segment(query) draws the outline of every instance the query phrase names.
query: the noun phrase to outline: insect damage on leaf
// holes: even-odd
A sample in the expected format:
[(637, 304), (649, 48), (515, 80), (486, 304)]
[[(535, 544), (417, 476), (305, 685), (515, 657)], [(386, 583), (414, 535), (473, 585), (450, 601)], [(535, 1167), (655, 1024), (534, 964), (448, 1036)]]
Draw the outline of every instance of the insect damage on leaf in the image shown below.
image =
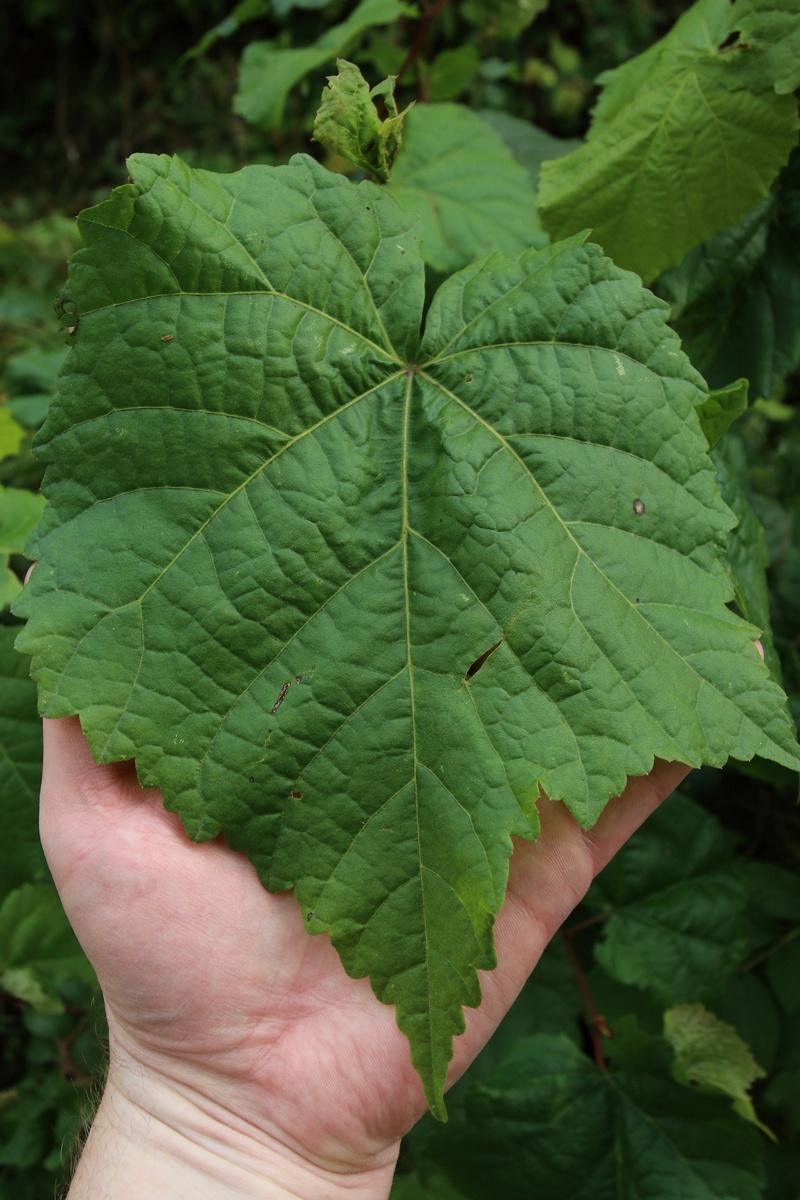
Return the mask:
[(497, 650), (502, 643), (501, 639), (479, 656), (468, 668), (464, 678), (464, 682), (469, 681), (481, 668), (495, 650)]
[[(352, 977), (369, 976), (377, 998), (394, 1006), (433, 1111), (442, 1117), (444, 1080), (465, 1007), (481, 1002), (477, 971), (494, 967), (492, 922), (503, 901), (513, 837), (535, 838), (540, 787), (588, 827), (630, 776), (648, 773), (656, 756), (695, 765), (762, 755), (792, 768), (800, 765), (783, 695), (752, 648), (754, 628), (733, 615), (723, 555), (732, 516), (718, 495), (695, 408), (704, 388), (665, 322), (666, 306), (579, 237), (541, 250), (485, 258), (448, 279), (433, 298), (421, 335), (425, 274), (414, 220), (377, 186), (351, 183), (300, 155), (285, 167), (251, 167), (227, 176), (191, 170), (178, 159), (142, 155), (130, 160), (131, 183), (81, 219), (86, 245), (74, 258), (68, 291), (83, 316), (38, 446), (50, 508), (28, 551), (40, 563), (16, 610), (29, 621), (21, 637), (48, 717), (79, 713), (98, 762), (135, 758), (141, 782), (157, 787), (197, 841), (223, 833), (273, 892), (293, 887), (313, 932), (327, 931)], [(174, 330), (180, 353), (163, 355), (153, 348), (165, 327)], [(662, 515), (655, 528), (631, 508), (642, 496)]]

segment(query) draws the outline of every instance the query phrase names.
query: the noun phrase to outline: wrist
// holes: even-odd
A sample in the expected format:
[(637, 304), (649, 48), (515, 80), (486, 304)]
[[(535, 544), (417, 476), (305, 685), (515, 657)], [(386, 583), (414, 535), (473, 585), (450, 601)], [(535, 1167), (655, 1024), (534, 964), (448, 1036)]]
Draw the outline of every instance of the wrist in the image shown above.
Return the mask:
[(66, 1200), (124, 1200), (133, 1195), (145, 1195), (151, 1200), (169, 1200), (185, 1194), (200, 1200), (386, 1200), (390, 1190), (399, 1143), (388, 1148), (377, 1160), (362, 1164), (329, 1164), (303, 1152), (277, 1131), (259, 1130), (206, 1095), (135, 1063), (111, 1064), (103, 1096)]

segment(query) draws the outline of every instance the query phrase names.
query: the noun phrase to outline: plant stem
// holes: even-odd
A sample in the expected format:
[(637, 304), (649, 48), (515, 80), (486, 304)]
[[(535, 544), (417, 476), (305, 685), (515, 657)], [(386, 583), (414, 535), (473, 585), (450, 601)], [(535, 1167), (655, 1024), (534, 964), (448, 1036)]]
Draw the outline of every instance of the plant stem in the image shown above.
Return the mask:
[(589, 1019), (589, 1024), (593, 1047), (595, 1061), (600, 1070), (607, 1071), (607, 1066), (603, 1051), (602, 1040), (603, 1036), (611, 1038), (613, 1034), (604, 1018), (599, 1012), (595, 1003), (580, 961), (571, 941), (571, 932), (563, 929), (560, 933), (566, 952), (576, 976), (577, 982), (583, 997)]
[(436, 4), (430, 9), (426, 5), (415, 36), (407, 55), (396, 76), (398, 82), (411, 64), (416, 60), (422, 49), (430, 26), (436, 16), (447, 4), (448, 0), (437, 0)]

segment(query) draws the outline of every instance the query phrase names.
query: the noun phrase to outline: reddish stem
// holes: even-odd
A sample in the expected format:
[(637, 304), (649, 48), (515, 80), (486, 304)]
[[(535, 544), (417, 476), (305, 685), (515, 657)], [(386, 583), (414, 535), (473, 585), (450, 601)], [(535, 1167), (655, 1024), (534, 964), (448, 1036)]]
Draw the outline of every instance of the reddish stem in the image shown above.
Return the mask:
[(613, 1034), (604, 1018), (598, 1010), (595, 1003), (580, 961), (571, 941), (570, 934), (562, 929), (560, 933), (568, 958), (576, 976), (577, 982), (583, 997), (588, 1016), (595, 1060), (598, 1067), (603, 1071), (608, 1070), (603, 1051), (602, 1040), (603, 1036), (611, 1038)]
[(425, 5), (421, 20), (412, 44), (404, 61), (396, 75), (397, 82), (399, 81), (408, 68), (418, 57), (424, 44), (431, 23), (448, 2), (448, 0), (439, 0), (431, 9)]

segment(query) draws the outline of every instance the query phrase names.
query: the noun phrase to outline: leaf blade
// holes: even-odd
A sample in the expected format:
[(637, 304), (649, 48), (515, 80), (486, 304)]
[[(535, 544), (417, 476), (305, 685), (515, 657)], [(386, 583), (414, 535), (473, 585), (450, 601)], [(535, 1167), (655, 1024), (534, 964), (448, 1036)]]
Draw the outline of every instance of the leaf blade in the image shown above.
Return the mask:
[[(787, 721), (746, 627), (724, 608), (730, 592), (722, 557), (730, 515), (716, 493), (695, 408), (703, 387), (664, 325), (665, 306), (578, 238), (540, 252), (486, 259), (453, 277), (434, 300), (419, 351), (423, 266), (413, 222), (384, 190), (330, 175), (308, 158), (225, 177), (191, 171), (179, 161), (140, 156), (131, 161), (132, 182), (82, 219), (87, 247), (77, 255), (69, 286), (79, 319), (52, 410), (38, 439), (50, 505), (33, 547), (40, 563), (17, 610), (30, 618), (19, 644), (32, 654), (44, 712), (52, 716), (79, 712), (93, 752), (101, 762), (135, 757), (141, 781), (157, 787), (197, 841), (217, 835), (247, 854), (269, 890), (294, 887), (310, 933), (328, 930), (347, 970), (395, 1005), (433, 1109), (441, 1116), (443, 1082), (464, 1007), (480, 1002), (477, 971), (493, 966), (492, 921), (503, 899), (513, 836), (534, 837), (539, 782), (564, 798), (587, 826), (629, 774), (647, 773), (657, 752), (698, 762), (758, 751), (797, 762)], [(746, 683), (744, 701), (702, 684), (704, 655)], [(685, 599), (665, 637), (671, 588)]]

